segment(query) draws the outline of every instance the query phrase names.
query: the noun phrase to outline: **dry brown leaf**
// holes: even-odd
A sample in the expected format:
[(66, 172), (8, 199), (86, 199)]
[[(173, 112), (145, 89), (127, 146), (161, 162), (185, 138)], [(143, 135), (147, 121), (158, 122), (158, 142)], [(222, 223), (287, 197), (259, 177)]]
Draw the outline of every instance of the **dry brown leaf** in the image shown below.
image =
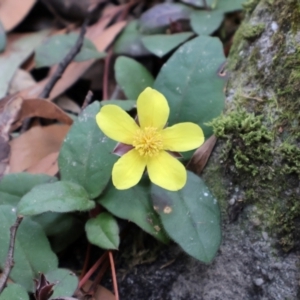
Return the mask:
[(57, 160), (58, 158), (59, 152), (55, 152), (48, 155), (42, 159), (36, 164), (25, 170), (27, 172), (33, 174), (46, 174), (51, 176), (55, 176), (58, 172), (59, 168), (58, 169), (58, 164)]
[(24, 101), (18, 118), (16, 124), (14, 124), (14, 129), (18, 128), (21, 124), (23, 120), (33, 117), (39, 117), (49, 119), (54, 119), (65, 124), (72, 125), (73, 121), (71, 117), (70, 117), (60, 108), (55, 104), (47, 100), (43, 99), (26, 99)]
[[(92, 300), (115, 300), (115, 297), (113, 293), (104, 287), (100, 285), (98, 285), (95, 293), (91, 299)], [(93, 283), (92, 281), (88, 280), (83, 287), (83, 291), (88, 291), (88, 290), (91, 286)]]
[(198, 174), (200, 174), (203, 170), (206, 165), (207, 162), (216, 143), (217, 139), (213, 134), (209, 139), (205, 141), (205, 143), (196, 150), (190, 161), (187, 166), (189, 169), (193, 170)]
[[(114, 11), (114, 14), (110, 13), (100, 19), (97, 23), (92, 26), (88, 28), (86, 35), (95, 45), (98, 51), (103, 51), (112, 43), (115, 38), (121, 31), (125, 27), (126, 23), (125, 21), (119, 22), (111, 26), (106, 29), (105, 28), (115, 15), (116, 15), (117, 11)], [(57, 83), (52, 90), (49, 97), (51, 99), (55, 98), (64, 92), (68, 88), (72, 85), (91, 67), (96, 60), (90, 60), (82, 62), (73, 62), (68, 66), (60, 80)], [(25, 99), (37, 97), (42, 91), (56, 68), (56, 66), (51, 69), (50, 75), (48, 77), (31, 88), (22, 91), (19, 95)]]
[(21, 108), (23, 101), (20, 97), (8, 97), (5, 99), (3, 99), (3, 106), (1, 106), (0, 119), (0, 180), (4, 174), (8, 172), (9, 168), (8, 164), (9, 160), (10, 151), (9, 138), (9, 134), (10, 128), (12, 124), (15, 120)]
[(37, 126), (32, 128), (10, 142), (11, 150), (11, 154), (9, 162), (10, 168), (11, 173), (17, 172), (21, 172), (29, 168), (34, 166), (47, 156), (52, 153), (59, 151), (63, 141), (70, 127), (69, 125), (64, 125), (54, 124), (56, 125), (44, 126), (45, 127)]
[(79, 114), (81, 111), (81, 109), (79, 105), (75, 102), (66, 96), (61, 96), (56, 99), (55, 102), (59, 107), (66, 111), (73, 112), (71, 113)]
[(8, 94), (12, 95), (13, 94), (20, 92), (20, 91), (33, 86), (37, 83), (36, 82), (30, 73), (22, 69), (18, 69), (15, 73), (9, 86)]
[(6, 31), (10, 31), (12, 29), (21, 22), (31, 9), (35, 3), (37, 1), (35, 0), (1, 0), (0, 11), (0, 19)]

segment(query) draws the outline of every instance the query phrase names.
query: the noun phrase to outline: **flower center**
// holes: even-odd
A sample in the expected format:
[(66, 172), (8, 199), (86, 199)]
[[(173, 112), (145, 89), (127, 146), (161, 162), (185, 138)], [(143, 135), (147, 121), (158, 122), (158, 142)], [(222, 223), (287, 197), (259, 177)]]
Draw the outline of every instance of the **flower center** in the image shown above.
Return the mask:
[(146, 127), (143, 129), (139, 129), (136, 133), (135, 137), (133, 141), (133, 145), (138, 152), (142, 156), (152, 157), (158, 155), (159, 151), (163, 149), (163, 145), (162, 138), (161, 134), (157, 131), (157, 128), (153, 127)]

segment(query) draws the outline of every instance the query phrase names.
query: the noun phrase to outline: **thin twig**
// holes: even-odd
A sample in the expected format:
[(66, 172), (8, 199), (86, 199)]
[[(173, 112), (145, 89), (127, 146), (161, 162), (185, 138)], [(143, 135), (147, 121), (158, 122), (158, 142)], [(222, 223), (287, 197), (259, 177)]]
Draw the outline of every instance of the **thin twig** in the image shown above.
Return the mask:
[(109, 88), (109, 73), (110, 63), (113, 53), (111, 48), (107, 53), (107, 55), (105, 59), (104, 66), (103, 84), (103, 93), (102, 100), (109, 100), (108, 90)]
[(91, 268), (83, 277), (80, 281), (79, 284), (79, 288), (83, 288), (82, 287), (90, 277), (102, 263), (106, 258), (108, 253), (106, 251), (97, 261)]
[(8, 252), (4, 269), (1, 277), (0, 278), (0, 295), (3, 290), (5, 286), (10, 273), (14, 265), (14, 256), (15, 240), (16, 234), (19, 226), (23, 219), (23, 216), (18, 216), (13, 226), (11, 226), (10, 231), (10, 240)]
[(89, 90), (86, 96), (82, 106), (81, 109), (81, 111), (85, 109), (90, 103), (92, 99), (93, 95), (93, 92), (90, 90)]
[(107, 252), (109, 253), (110, 264), (111, 268), (112, 276), (113, 286), (116, 300), (119, 300), (118, 286), (117, 281), (116, 272), (115, 267), (114, 260), (113, 256), (112, 251)]
[(88, 23), (89, 23), (90, 15), (85, 19), (81, 27), (80, 33), (76, 42), (69, 52), (59, 64), (53, 75), (48, 82), (44, 88), (40, 95), (40, 98), (48, 98), (50, 94), (51, 91), (57, 82), (62, 76), (65, 70), (75, 57), (80, 51), (82, 47)]

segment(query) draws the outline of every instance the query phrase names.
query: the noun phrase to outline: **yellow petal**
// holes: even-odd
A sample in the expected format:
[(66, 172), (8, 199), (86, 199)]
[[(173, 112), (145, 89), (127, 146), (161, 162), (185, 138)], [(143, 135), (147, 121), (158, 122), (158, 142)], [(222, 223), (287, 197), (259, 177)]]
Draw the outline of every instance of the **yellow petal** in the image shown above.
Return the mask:
[(197, 148), (204, 143), (204, 134), (201, 128), (196, 124), (187, 122), (185, 123), (180, 123), (165, 129), (161, 132), (163, 140), (163, 146), (165, 150), (176, 151), (180, 152), (187, 151)]
[(119, 159), (114, 165), (112, 172), (112, 180), (114, 185), (117, 189), (122, 190), (127, 189), (137, 184), (140, 180), (142, 176), (146, 166), (146, 159), (141, 156), (138, 153), (134, 148), (128, 152)]
[(138, 118), (141, 128), (150, 127), (154, 127), (159, 129), (163, 129), (167, 122), (169, 115), (169, 106), (167, 101), (165, 97), (159, 92), (154, 89), (147, 87), (139, 96), (137, 102), (137, 108)]
[(105, 135), (114, 140), (120, 142), (127, 144), (132, 144), (133, 138), (136, 132), (139, 128), (134, 119), (129, 116), (124, 110), (119, 107), (115, 105), (106, 105), (101, 108), (100, 112), (96, 116), (96, 121), (98, 125)]
[(158, 154), (160, 155), (151, 158), (147, 163), (147, 168), (149, 175), (151, 181), (157, 185), (167, 190), (176, 191), (182, 188), (185, 184), (187, 179), (187, 175), (185, 167), (175, 158), (168, 153), (163, 151)]

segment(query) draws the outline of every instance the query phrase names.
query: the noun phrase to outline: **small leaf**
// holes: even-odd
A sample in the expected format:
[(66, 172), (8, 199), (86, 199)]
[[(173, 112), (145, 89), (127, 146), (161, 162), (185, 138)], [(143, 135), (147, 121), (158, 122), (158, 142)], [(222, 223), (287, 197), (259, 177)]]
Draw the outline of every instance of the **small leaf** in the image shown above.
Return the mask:
[(158, 4), (154, 6), (145, 12), (141, 15), (139, 24), (140, 28), (139, 28), (141, 33), (146, 34), (162, 33), (170, 24), (170, 23), (175, 22), (179, 20), (189, 19), (190, 14), (193, 10), (189, 7), (181, 4), (175, 3), (161, 3), (163, 4)]
[(141, 34), (138, 30), (137, 27), (138, 21), (134, 20), (128, 23), (128, 24), (123, 31), (119, 36), (114, 43), (113, 49), (115, 54), (129, 55), (130, 56), (136, 57), (148, 55), (150, 54), (149, 52), (144, 46), (141, 40)]
[(130, 111), (132, 109), (136, 106), (136, 100), (104, 100), (106, 101), (101, 101), (100, 104), (101, 106), (110, 105), (116, 105), (120, 107), (126, 111)]
[(118, 217), (124, 219), (132, 221), (145, 231), (164, 243), (168, 243), (168, 239), (163, 230), (159, 219), (152, 206), (151, 201), (149, 195), (149, 189), (148, 182), (142, 180), (139, 184), (127, 190), (117, 190), (111, 183), (108, 187), (105, 193), (99, 197), (96, 201), (106, 208), (109, 212)]
[(53, 288), (53, 293), (50, 299), (72, 296), (77, 288), (78, 282), (77, 276), (72, 272), (70, 270), (64, 269), (57, 269), (51, 271), (44, 275), (49, 283), (53, 283), (55, 284)]
[(142, 41), (146, 48), (152, 53), (159, 57), (162, 57), (177, 47), (192, 36), (194, 34), (191, 32), (185, 32), (181, 33), (178, 33), (170, 35), (164, 34), (160, 34), (144, 36), (142, 37)]
[(116, 61), (115, 66), (115, 73), (116, 79), (128, 99), (137, 99), (140, 93), (147, 87), (152, 87), (154, 81), (153, 77), (150, 73), (144, 66), (133, 59), (124, 56), (120, 56)]
[[(64, 59), (71, 49), (75, 45), (78, 38), (78, 33), (71, 33), (69, 34), (65, 34), (55, 35), (49, 38), (42, 44), (36, 49), (35, 59), (35, 63), (37, 68), (55, 65)], [(97, 59), (102, 58), (106, 56), (106, 54), (98, 51), (94, 44), (89, 40), (85, 37), (83, 45), (80, 52), (76, 56), (74, 60), (79, 62), (91, 59)]]
[[(46, 273), (57, 268), (58, 262), (56, 255), (52, 251), (49, 243), (40, 225), (29, 218), (24, 218), (18, 229), (16, 237), (14, 259), (15, 263), (10, 275), (11, 279), (15, 282), (23, 286), (28, 291), (33, 291), (33, 279), (38, 276), (38, 272)], [(10, 238), (10, 228), (14, 223), (16, 219), (16, 210), (14, 207), (7, 205), (0, 205), (0, 268), (3, 269), (7, 254)]]
[(224, 15), (222, 11), (218, 10), (204, 11), (206, 10), (197, 10), (199, 11), (194, 11), (191, 15), (191, 25), (193, 30), (199, 35), (210, 35), (218, 29), (222, 23), (224, 18)]
[(229, 0), (231, 1), (225, 0), (218, 0), (217, 2), (216, 9), (217, 9), (224, 12), (224, 13), (240, 10), (244, 9), (242, 4), (246, 2), (246, 0)]
[(85, 228), (87, 236), (89, 242), (100, 247), (104, 249), (118, 249), (120, 241), (119, 234), (119, 228), (116, 220), (111, 214), (107, 213), (100, 213), (96, 218), (92, 218), (87, 221)]
[(0, 205), (6, 204), (16, 206), (22, 197), (27, 193), (34, 187), (40, 184), (47, 183), (56, 182), (57, 178), (50, 176), (42, 174), (37, 174), (39, 175), (34, 174), (24, 173), (11, 173), (13, 174), (8, 174), (4, 176), (0, 182)]
[(182, 249), (195, 258), (203, 262), (208, 263), (213, 259), (216, 254), (220, 244), (221, 239), (220, 220), (220, 213), (217, 201), (212, 195), (202, 180), (191, 172), (188, 172), (188, 179), (185, 187), (181, 190), (177, 192), (168, 191), (154, 185), (152, 186), (151, 195), (154, 207), (159, 215), (166, 231), (171, 238), (182, 247)]
[(8, 284), (8, 285), (3, 291), (0, 296), (0, 300), (12, 300), (16, 299), (21, 300), (29, 300), (29, 297), (27, 291), (21, 286), (17, 284)]
[(96, 114), (100, 111), (100, 106), (99, 102), (94, 102), (85, 109), (74, 123), (65, 139), (61, 149), (58, 161), (61, 176), (62, 180), (74, 182), (85, 188), (91, 199), (97, 197), (103, 190), (107, 184), (111, 176), (111, 170), (117, 158), (112, 152), (116, 144), (115, 142), (105, 136), (99, 128), (96, 122)]
[(22, 198), (18, 206), (18, 214), (25, 215), (35, 215), (50, 211), (53, 212), (60, 212), (83, 211), (92, 209), (95, 205), (94, 201), (90, 201), (87, 193), (84, 188), (74, 183), (70, 182), (63, 181), (59, 181), (59, 182), (47, 184), (44, 184), (37, 186), (24, 196)]
[[(206, 139), (212, 135), (212, 128), (204, 124), (215, 118), (222, 112), (224, 105), (224, 96), (223, 89), (225, 84), (225, 80), (219, 76), (218, 72), (225, 59), (223, 52), (223, 47), (219, 39), (206, 36), (200, 36), (190, 41), (179, 47), (159, 72), (154, 84), (154, 88), (160, 91), (167, 99), (170, 107), (169, 126), (181, 122), (192, 122), (200, 125), (204, 132)], [(191, 156), (191, 151), (185, 154), (186, 158)]]

